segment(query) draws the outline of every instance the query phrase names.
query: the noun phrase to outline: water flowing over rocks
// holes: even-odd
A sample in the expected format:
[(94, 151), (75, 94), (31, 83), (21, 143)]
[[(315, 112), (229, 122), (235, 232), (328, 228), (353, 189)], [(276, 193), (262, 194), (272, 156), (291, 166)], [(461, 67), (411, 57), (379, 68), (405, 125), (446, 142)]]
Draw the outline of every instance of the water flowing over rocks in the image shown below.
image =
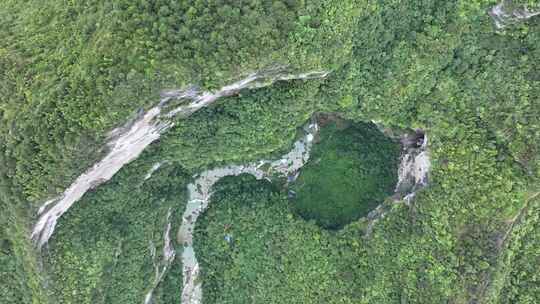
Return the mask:
[[(319, 126), (313, 123), (305, 127), (305, 135), (303, 139), (296, 142), (294, 148), (280, 159), (275, 161), (264, 160), (246, 165), (227, 166), (206, 171), (198, 175), (193, 183), (188, 185), (189, 200), (182, 218), (182, 224), (178, 232), (177, 241), (185, 246), (182, 254), (183, 272), (183, 287), (181, 304), (200, 304), (202, 300), (202, 283), (199, 276), (200, 269), (193, 246), (193, 234), (195, 225), (198, 218), (207, 208), (212, 194), (211, 187), (220, 179), (226, 176), (236, 176), (242, 174), (250, 174), (259, 179), (267, 179), (274, 174), (290, 177), (294, 179), (298, 172), (308, 160), (313, 142), (318, 133)], [(407, 204), (411, 204), (416, 192), (428, 185), (428, 175), (431, 165), (429, 156), (427, 135), (421, 129), (414, 132), (408, 132), (398, 137), (403, 148), (400, 164), (398, 170), (398, 180), (395, 190), (396, 195)], [(387, 211), (382, 204), (367, 215), (368, 225), (366, 236), (370, 234), (376, 222), (385, 216)], [(263, 171), (263, 167), (270, 168)]]
[[(177, 236), (178, 242), (184, 245), (184, 250), (182, 255), (183, 269), (183, 288), (181, 302), (183, 304), (199, 304), (202, 300), (202, 283), (199, 278), (199, 265), (193, 247), (193, 234), (195, 225), (198, 218), (207, 208), (212, 194), (211, 189), (214, 184), (222, 178), (226, 176), (236, 176), (242, 174), (251, 174), (257, 179), (270, 179), (270, 176), (277, 174), (285, 177), (293, 175), (307, 162), (309, 158), (314, 136), (318, 131), (318, 126), (315, 122), (304, 127), (305, 133), (304, 137), (295, 143), (293, 149), (278, 160), (273, 161), (265, 160), (245, 165), (229, 166), (208, 170), (198, 175), (195, 181), (188, 185), (189, 199), (182, 219), (182, 223)], [(264, 167), (268, 167), (268, 169), (263, 170)]]
[[(172, 90), (163, 92), (159, 104), (146, 112), (140, 113), (138, 117), (121, 127), (115, 129), (109, 133), (109, 140), (107, 144), (109, 151), (105, 156), (77, 178), (58, 198), (47, 201), (40, 209), (40, 217), (34, 226), (31, 236), (39, 248), (46, 244), (53, 233), (58, 219), (77, 201), (88, 191), (109, 180), (125, 165), (138, 157), (146, 147), (158, 139), (162, 133), (174, 126), (172, 119), (176, 116), (186, 117), (200, 109), (210, 105), (220, 98), (238, 94), (241, 90), (257, 88), (268, 86), (277, 81), (312, 79), (326, 77), (328, 72), (318, 71), (296, 74), (288, 73), (284, 67), (277, 67), (250, 74), (245, 78), (230, 85), (225, 86), (215, 92), (202, 91), (195, 87), (190, 87), (184, 90)], [(167, 106), (173, 101), (182, 101), (179, 105), (171, 109)], [(47, 206), (55, 204), (47, 210)]]

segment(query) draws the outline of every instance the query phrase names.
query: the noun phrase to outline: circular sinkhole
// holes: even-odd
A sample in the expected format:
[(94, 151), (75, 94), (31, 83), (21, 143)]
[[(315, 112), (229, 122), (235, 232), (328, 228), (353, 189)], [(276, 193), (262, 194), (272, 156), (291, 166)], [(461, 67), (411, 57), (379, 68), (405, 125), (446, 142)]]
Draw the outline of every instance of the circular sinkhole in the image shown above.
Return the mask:
[(366, 215), (393, 193), (398, 179), (397, 175), (401, 148), (399, 143), (387, 137), (372, 123), (354, 123), (340, 118), (334, 115), (320, 115), (317, 119), (321, 129), (313, 147), (309, 162), (300, 171), (298, 176), (289, 186), (289, 196), (293, 211), (306, 220), (313, 220), (321, 227), (334, 230), (340, 229), (349, 223)]

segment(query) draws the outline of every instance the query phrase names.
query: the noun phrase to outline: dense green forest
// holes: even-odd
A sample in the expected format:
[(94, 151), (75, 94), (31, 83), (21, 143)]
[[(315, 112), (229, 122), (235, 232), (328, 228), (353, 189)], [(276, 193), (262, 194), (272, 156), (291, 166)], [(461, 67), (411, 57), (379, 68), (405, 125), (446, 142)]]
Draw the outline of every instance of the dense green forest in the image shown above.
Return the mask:
[[(171, 211), (172, 235), (176, 233), (186, 201), (186, 187), (193, 175), (207, 168), (275, 157), (289, 150), (301, 127), (317, 112), (335, 113), (357, 125), (374, 121), (390, 129), (423, 129), (427, 134), (432, 167), (428, 187), (418, 192), (410, 206), (385, 198), (387, 189), (377, 197), (387, 213), (367, 232), (367, 218), (354, 216), (350, 224), (328, 231), (299, 216), (280, 183), (256, 181), (250, 176), (223, 179), (215, 188), (212, 204), (196, 226), (195, 247), (201, 263), (203, 303), (540, 303), (539, 276), (540, 260), (540, 16), (510, 22), (503, 28), (496, 28), (488, 11), (499, 2), (490, 0), (459, 1), (271, 0), (107, 1), (5, 0), (0, 3), (0, 297), (2, 303), (141, 303), (153, 284), (155, 262), (160, 260), (167, 215)], [(189, 117), (175, 119), (175, 126), (108, 182), (88, 193), (62, 217), (49, 244), (39, 252), (28, 237), (40, 203), (58, 194), (106, 152), (107, 132), (160, 101), (160, 90), (195, 85), (210, 91), (239, 80), (252, 72), (273, 66), (284, 66), (289, 72), (330, 71), (326, 79), (284, 81), (223, 99)], [(180, 254), (183, 246), (174, 240), (177, 257), (154, 293), (154, 303), (179, 303), (182, 279)], [(533, 13), (540, 5), (536, 0), (504, 1), (506, 10), (526, 8)], [(164, 163), (147, 181), (145, 176), (155, 162)], [(381, 182), (391, 189), (396, 176), (383, 176)], [(370, 157), (395, 160), (396, 151)], [(352, 139), (348, 149), (353, 149), (362, 139)], [(342, 173), (324, 170), (330, 179)]]
[[(142, 159), (125, 169), (115, 180), (107, 186), (87, 195), (80, 203), (80, 207), (72, 214), (65, 214), (72, 220), (59, 223), (57, 237), (50, 243), (50, 249), (47, 253), (46, 265), (50, 272), (50, 278), (57, 283), (51, 291), (59, 303), (136, 303), (143, 299), (145, 294), (152, 285), (154, 271), (153, 267), (154, 261), (162, 260), (163, 234), (169, 208), (176, 230), (186, 199), (185, 183), (190, 178), (182, 169), (175, 166), (165, 166), (145, 182), (139, 178), (149, 170)], [(161, 296), (172, 304), (180, 295), (180, 289), (176, 286), (171, 286)], [(181, 286), (182, 276), (180, 273), (170, 280)], [(156, 248), (156, 256), (152, 257), (152, 248)], [(78, 240), (71, 242), (66, 242), (62, 240)]]
[(310, 161), (301, 170), (297, 179), (290, 187), (291, 202), (296, 212), (307, 220), (313, 220), (318, 224), (329, 229), (341, 228), (352, 221), (365, 216), (388, 197), (393, 194), (397, 181), (398, 162), (400, 151), (399, 144), (385, 137), (374, 124), (351, 124), (344, 120), (327, 118), (328, 122), (319, 118), (321, 127), (318, 142), (313, 149)]
[[(267, 182), (256, 181), (250, 175), (231, 178), (225, 178), (216, 186), (212, 204), (200, 224), (196, 237), (199, 241), (196, 248), (201, 254), (200, 260), (203, 273), (203, 302), (210, 303), (340, 303), (351, 284), (345, 280), (341, 281), (337, 265), (340, 255), (336, 250), (332, 236), (324, 230), (293, 215), (288, 209), (287, 196)], [(230, 236), (232, 241), (226, 242), (225, 236)]]

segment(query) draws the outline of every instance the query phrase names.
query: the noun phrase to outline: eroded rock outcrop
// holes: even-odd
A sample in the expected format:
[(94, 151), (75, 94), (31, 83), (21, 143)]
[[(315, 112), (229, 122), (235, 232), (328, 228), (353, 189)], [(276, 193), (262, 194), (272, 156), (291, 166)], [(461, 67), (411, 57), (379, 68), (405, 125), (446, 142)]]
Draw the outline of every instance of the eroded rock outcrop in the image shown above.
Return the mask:
[(77, 201), (89, 190), (111, 179), (123, 166), (137, 158), (147, 146), (159, 139), (162, 133), (174, 126), (172, 119), (177, 116), (186, 117), (201, 109), (210, 105), (220, 98), (238, 94), (241, 90), (257, 88), (268, 86), (277, 81), (323, 78), (327, 76), (329, 72), (321, 71), (315, 71), (306, 73), (294, 74), (287, 72), (283, 66), (270, 69), (250, 74), (245, 78), (230, 85), (225, 86), (214, 92), (203, 91), (195, 87), (190, 87), (184, 90), (171, 90), (162, 93), (162, 98), (158, 105), (139, 115), (127, 124), (114, 130), (109, 133), (109, 140), (107, 144), (109, 151), (105, 156), (77, 178), (58, 198), (47, 201), (40, 210), (41, 215), (34, 227), (32, 233), (32, 238), (39, 248), (46, 244), (53, 233), (58, 219)]
[(524, 21), (533, 17), (540, 15), (540, 5), (535, 8), (530, 8), (523, 4), (519, 4), (514, 1), (510, 0), (502, 0), (501, 2), (493, 7), (489, 11), (489, 15), (493, 18), (495, 25), (498, 29), (502, 29), (509, 25)]
[[(390, 134), (400, 140), (402, 147), (402, 153), (398, 170), (398, 181), (394, 191), (393, 200), (398, 203), (404, 203), (410, 206), (417, 192), (428, 185), (429, 177), (429, 173), (431, 166), (430, 156), (428, 148), (428, 138), (426, 133), (422, 130), (417, 130), (413, 132), (407, 132), (400, 135)], [(383, 218), (389, 210), (387, 205), (382, 204), (368, 214), (367, 219), (368, 223), (366, 231), (366, 237), (370, 236), (377, 221)], [(386, 133), (392, 133), (391, 130), (382, 130)]]

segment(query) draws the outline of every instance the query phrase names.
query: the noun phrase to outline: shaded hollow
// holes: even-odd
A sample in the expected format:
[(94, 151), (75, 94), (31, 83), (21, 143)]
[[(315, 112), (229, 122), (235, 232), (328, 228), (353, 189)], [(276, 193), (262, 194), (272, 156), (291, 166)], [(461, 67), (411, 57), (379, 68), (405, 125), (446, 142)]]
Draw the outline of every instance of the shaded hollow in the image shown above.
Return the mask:
[(387, 137), (372, 123), (353, 123), (334, 117), (325, 115), (318, 119), (322, 127), (318, 141), (313, 147), (312, 156), (309, 161), (301, 170), (298, 177), (290, 186), (290, 198), (292, 210), (306, 220), (313, 220), (319, 225), (327, 229), (339, 229), (351, 222), (366, 215), (385, 199), (392, 194), (397, 181), (397, 171), (400, 153), (400, 144)]

